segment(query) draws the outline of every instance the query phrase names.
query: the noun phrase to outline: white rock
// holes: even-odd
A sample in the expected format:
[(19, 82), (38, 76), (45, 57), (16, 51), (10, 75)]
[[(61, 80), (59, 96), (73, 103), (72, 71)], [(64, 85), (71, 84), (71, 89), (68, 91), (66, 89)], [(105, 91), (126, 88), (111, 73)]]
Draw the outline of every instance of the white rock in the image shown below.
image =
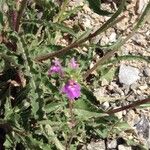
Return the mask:
[(108, 148), (111, 149), (115, 149), (117, 146), (117, 141), (116, 140), (112, 140), (109, 144), (108, 142)]
[(132, 150), (131, 147), (123, 146), (125, 145), (119, 145), (118, 148), (118, 150)]
[(109, 38), (109, 41), (112, 42), (116, 42), (116, 33), (114, 32), (112, 32)]
[(104, 141), (100, 141), (98, 142), (91, 142), (89, 145), (88, 143), (87, 150), (105, 150), (105, 145)]
[(150, 67), (149, 69), (148, 67), (144, 69), (144, 72), (145, 76), (150, 77)]
[(82, 17), (81, 21), (85, 29), (87, 28), (91, 29), (92, 27), (92, 21), (90, 17), (86, 15)]
[(100, 98), (105, 96), (105, 88), (103, 87), (97, 89), (95, 89), (94, 94), (94, 96), (98, 99), (96, 100), (100, 100), (102, 99)]
[(139, 79), (140, 79), (139, 73), (140, 73), (139, 69), (129, 66), (127, 66), (123, 64), (120, 66), (119, 73), (119, 79), (120, 83), (127, 84), (125, 85), (130, 85), (137, 81)]
[(110, 107), (109, 102), (108, 103), (107, 101), (103, 103), (102, 106), (104, 110), (106, 110)]
[(106, 37), (105, 35), (101, 38), (100, 43), (102, 46), (103, 46), (109, 43), (109, 41), (108, 37)]

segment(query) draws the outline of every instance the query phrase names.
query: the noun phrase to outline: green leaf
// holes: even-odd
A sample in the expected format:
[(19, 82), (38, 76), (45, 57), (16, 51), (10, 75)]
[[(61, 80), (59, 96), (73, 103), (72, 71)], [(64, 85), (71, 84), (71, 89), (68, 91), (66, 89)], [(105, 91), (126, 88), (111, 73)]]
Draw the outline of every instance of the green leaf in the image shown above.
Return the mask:
[(51, 113), (49, 112), (55, 111), (60, 108), (61, 108), (67, 104), (67, 102), (60, 102), (56, 103), (51, 103), (46, 105), (45, 108), (46, 113)]
[(103, 111), (97, 108), (96, 107), (96, 106), (91, 103), (91, 102), (86, 99), (81, 99), (77, 101), (75, 101), (74, 106), (74, 112), (77, 116), (79, 118), (84, 120), (88, 120), (90, 118), (95, 118), (105, 116), (107, 116), (107, 114), (103, 113)]
[(126, 122), (120, 122), (116, 124), (115, 127), (116, 128), (120, 131), (124, 131), (127, 130), (132, 129), (130, 125), (129, 127), (129, 124)]
[(78, 118), (82, 120), (83, 119), (84, 120), (88, 120), (92, 118), (103, 117), (108, 115), (109, 114), (102, 113), (98, 113), (93, 111), (89, 111), (82, 109), (73, 109), (75, 115), (76, 113), (77, 117)]
[(0, 30), (1, 30), (3, 22), (3, 14), (4, 13), (0, 12)]
[(116, 72), (117, 68), (113, 67), (110, 68), (106, 67), (108, 68), (104, 67), (102, 68), (101, 69), (101, 80), (105, 79), (110, 82), (113, 80)]
[(89, 2), (89, 6), (92, 10), (93, 9), (94, 12), (100, 15), (102, 15), (107, 16), (113, 14), (109, 12), (101, 9), (101, 0), (86, 0)]
[(108, 129), (106, 128), (102, 129), (96, 129), (94, 130), (102, 139), (103, 137), (103, 139), (108, 137)]
[(25, 138), (27, 142), (27, 145), (31, 148), (29, 149), (43, 150), (51, 150), (51, 148), (49, 144), (44, 143), (41, 141), (39, 141), (35, 139), (30, 135), (26, 136)]

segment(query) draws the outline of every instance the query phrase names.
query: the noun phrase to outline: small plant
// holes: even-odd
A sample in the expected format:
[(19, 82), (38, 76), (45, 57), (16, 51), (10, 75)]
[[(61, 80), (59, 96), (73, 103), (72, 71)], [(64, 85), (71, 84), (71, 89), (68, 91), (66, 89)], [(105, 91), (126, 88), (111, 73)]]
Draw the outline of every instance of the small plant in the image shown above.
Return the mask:
[[(120, 15), (125, 9), (126, 0), (121, 0), (117, 11), (113, 13), (102, 9), (100, 0), (93, 1), (89, 0), (85, 1), (94, 12), (100, 15), (111, 16), (108, 20), (94, 32), (90, 30), (85, 31), (81, 30), (79, 26), (71, 28), (66, 25), (65, 21), (75, 16), (78, 11), (83, 9), (81, 5), (71, 10), (67, 10), (67, 5), (69, 1), (65, 0), (61, 3), (55, 3), (52, 1), (41, 0), (31, 1), (23, 0), (21, 1), (1, 0), (0, 13), (0, 96), (0, 138), (0, 149), (31, 149), (48, 150), (53, 149), (66, 150), (74, 150), (87, 144), (92, 138), (97, 139), (101, 138), (104, 139), (120, 133), (131, 128), (128, 124), (118, 119), (114, 113), (140, 105), (149, 102), (149, 98), (123, 107), (107, 111), (98, 106), (97, 100), (92, 91), (92, 82), (88, 82), (88, 78), (91, 73), (101, 67), (101, 74), (98, 74), (97, 79), (101, 78), (108, 73), (112, 72), (110, 65), (126, 59), (135, 60), (143, 60), (149, 62), (148, 56), (128, 56), (112, 57), (134, 34), (148, 18), (150, 11), (150, 1), (138, 20), (131, 33), (125, 38), (121, 37), (115, 42), (105, 46), (91, 44), (90, 40), (94, 37), (103, 33), (122, 19)], [(98, 47), (106, 49), (103, 57), (97, 61), (91, 69), (89, 69), (89, 63), (93, 59), (91, 53)], [(57, 41), (67, 38), (69, 44), (66, 47)], [(75, 49), (85, 47), (89, 48), (86, 53), (81, 53)]]

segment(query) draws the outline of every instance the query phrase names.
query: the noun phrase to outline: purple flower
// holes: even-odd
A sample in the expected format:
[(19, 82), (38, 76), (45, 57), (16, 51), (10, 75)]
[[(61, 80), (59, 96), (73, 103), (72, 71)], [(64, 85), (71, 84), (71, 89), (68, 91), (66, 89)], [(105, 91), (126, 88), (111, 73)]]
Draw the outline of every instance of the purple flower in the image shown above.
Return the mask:
[(58, 74), (63, 75), (63, 72), (62, 67), (59, 60), (57, 59), (56, 58), (53, 62), (53, 64), (48, 71), (48, 74), (49, 76), (53, 74)]
[(70, 67), (74, 69), (78, 68), (79, 66), (79, 64), (75, 61), (74, 57), (70, 60), (69, 64), (69, 68)]
[(81, 93), (81, 91), (80, 93), (81, 88), (79, 84), (73, 80), (69, 80), (62, 89), (62, 92), (66, 94), (69, 99), (70, 100), (74, 100), (76, 98), (80, 97)]

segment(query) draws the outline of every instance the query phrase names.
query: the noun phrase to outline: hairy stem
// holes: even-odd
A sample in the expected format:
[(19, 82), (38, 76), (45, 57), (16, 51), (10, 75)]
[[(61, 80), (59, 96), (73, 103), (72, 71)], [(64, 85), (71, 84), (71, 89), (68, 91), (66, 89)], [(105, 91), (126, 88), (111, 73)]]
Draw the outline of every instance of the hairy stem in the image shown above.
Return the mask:
[(138, 100), (134, 102), (131, 104), (118, 108), (111, 110), (110, 110), (106, 112), (111, 115), (112, 114), (125, 110), (134, 108), (143, 104), (145, 104), (149, 102), (150, 102), (150, 97), (142, 100)]
[(69, 107), (71, 120), (70, 123), (71, 125), (70, 126), (71, 130), (69, 134), (69, 141), (67, 141), (66, 148), (66, 150), (70, 150), (70, 148), (73, 138), (74, 134), (74, 130), (73, 129), (75, 125), (75, 120), (73, 112), (73, 101), (69, 101)]

